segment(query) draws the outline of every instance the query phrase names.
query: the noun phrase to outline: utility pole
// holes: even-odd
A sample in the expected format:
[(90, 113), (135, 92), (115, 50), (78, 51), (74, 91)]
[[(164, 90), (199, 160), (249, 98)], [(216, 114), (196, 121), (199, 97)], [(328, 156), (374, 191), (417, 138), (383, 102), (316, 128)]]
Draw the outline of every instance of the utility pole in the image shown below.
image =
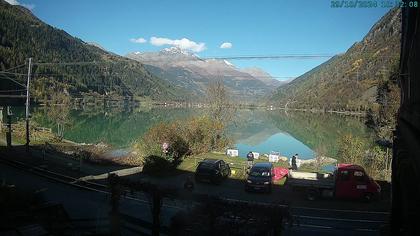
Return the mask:
[(29, 129), (29, 115), (30, 97), (29, 90), (31, 74), (32, 66), (32, 58), (29, 58), (28, 71), (27, 83), (26, 88), (26, 116), (25, 114), (26, 120), (26, 150), (28, 153), (29, 149), (30, 138)]

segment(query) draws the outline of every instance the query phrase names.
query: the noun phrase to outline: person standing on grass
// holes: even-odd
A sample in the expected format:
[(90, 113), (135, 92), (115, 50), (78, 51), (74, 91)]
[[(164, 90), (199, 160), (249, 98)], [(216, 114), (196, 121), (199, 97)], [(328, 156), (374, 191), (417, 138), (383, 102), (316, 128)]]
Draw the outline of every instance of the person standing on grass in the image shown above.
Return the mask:
[(252, 167), (254, 159), (254, 155), (251, 151), (247, 154), (247, 158), (248, 168)]
[(298, 159), (298, 154), (296, 154), (292, 156), (291, 160), (291, 164), (292, 170), (296, 170), (298, 169), (297, 165)]

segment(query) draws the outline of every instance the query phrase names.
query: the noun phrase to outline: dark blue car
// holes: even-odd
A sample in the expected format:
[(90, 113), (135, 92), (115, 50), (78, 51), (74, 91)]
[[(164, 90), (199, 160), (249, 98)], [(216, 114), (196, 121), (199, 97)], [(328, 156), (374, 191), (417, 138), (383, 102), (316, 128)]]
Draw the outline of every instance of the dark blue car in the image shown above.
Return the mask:
[(272, 164), (273, 163), (265, 162), (260, 162), (262, 163), (257, 163), (253, 165), (249, 172), (248, 177), (245, 184), (245, 190), (248, 191), (258, 191), (271, 193), (272, 189), (274, 174), (274, 168)]

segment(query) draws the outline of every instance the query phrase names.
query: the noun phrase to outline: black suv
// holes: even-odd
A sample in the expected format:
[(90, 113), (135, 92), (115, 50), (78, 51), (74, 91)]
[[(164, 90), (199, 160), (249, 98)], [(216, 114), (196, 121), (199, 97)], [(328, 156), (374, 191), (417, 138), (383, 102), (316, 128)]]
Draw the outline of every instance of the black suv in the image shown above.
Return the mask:
[(253, 165), (249, 172), (248, 177), (245, 184), (245, 190), (248, 191), (252, 190), (259, 191), (271, 192), (273, 183), (274, 172), (274, 168), (272, 164), (273, 163), (265, 162), (260, 162), (262, 163), (257, 163)]
[(217, 184), (221, 182), (221, 181), (229, 176), (231, 172), (229, 165), (222, 160), (212, 159), (206, 159), (202, 161), (201, 161), (197, 167), (195, 174), (195, 177), (196, 181), (207, 182), (215, 183)]

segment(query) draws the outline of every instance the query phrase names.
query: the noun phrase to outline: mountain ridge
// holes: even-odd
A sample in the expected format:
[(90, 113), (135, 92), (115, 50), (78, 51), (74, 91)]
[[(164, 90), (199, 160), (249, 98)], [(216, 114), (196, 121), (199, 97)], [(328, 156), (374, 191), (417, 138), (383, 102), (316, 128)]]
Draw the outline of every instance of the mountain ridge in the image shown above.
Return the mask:
[(320, 65), (300, 76), (291, 82), (277, 89), (269, 98), (267, 103), (289, 108), (294, 107), (298, 108), (339, 109), (345, 110), (352, 109), (363, 109), (372, 108), (377, 101), (378, 88), (383, 81), (387, 80), (394, 75), (398, 68), (401, 27), (401, 11), (398, 9), (392, 9), (373, 25), (369, 31), (360, 42), (356, 42), (343, 54), (336, 55)]
[(233, 64), (226, 60), (220, 59), (203, 59), (194, 54), (175, 47), (170, 47), (157, 52), (135, 52), (127, 54), (126, 57), (144, 63), (151, 72), (175, 86), (187, 88), (194, 96), (199, 97), (205, 96), (206, 86), (212, 81), (217, 79), (223, 81), (226, 87), (231, 94), (234, 100), (241, 101), (255, 101), (267, 94), (273, 91), (273, 89), (281, 84), (281, 82), (277, 83), (275, 79), (265, 72), (264, 76), (267, 78), (260, 79), (249, 73), (240, 69), (236, 68)]
[[(34, 82), (31, 88), (34, 97), (47, 100), (53, 92), (69, 91), (72, 96), (77, 96), (85, 94), (113, 94), (117, 96), (131, 96), (150, 97), (157, 100), (178, 99), (178, 94), (182, 94), (179, 89), (175, 89), (169, 84), (153, 75), (140, 63), (106, 51), (72, 36), (65, 31), (49, 25), (43, 22), (24, 7), (10, 4), (4, 1), (0, 0), (0, 70), (5, 70), (27, 63), (27, 58), (32, 57), (34, 62), (47, 62), (56, 64), (44, 65), (35, 65), (33, 68)], [(69, 63), (78, 62), (92, 62), (84, 65), (75, 65), (61, 66), (63, 62)], [(4, 80), (0, 80), (1, 87), (8, 86)]]
[(251, 75), (255, 78), (261, 81), (267, 85), (270, 86), (278, 87), (287, 83), (287, 81), (282, 81), (275, 79), (267, 72), (258, 67), (247, 67), (240, 70)]

